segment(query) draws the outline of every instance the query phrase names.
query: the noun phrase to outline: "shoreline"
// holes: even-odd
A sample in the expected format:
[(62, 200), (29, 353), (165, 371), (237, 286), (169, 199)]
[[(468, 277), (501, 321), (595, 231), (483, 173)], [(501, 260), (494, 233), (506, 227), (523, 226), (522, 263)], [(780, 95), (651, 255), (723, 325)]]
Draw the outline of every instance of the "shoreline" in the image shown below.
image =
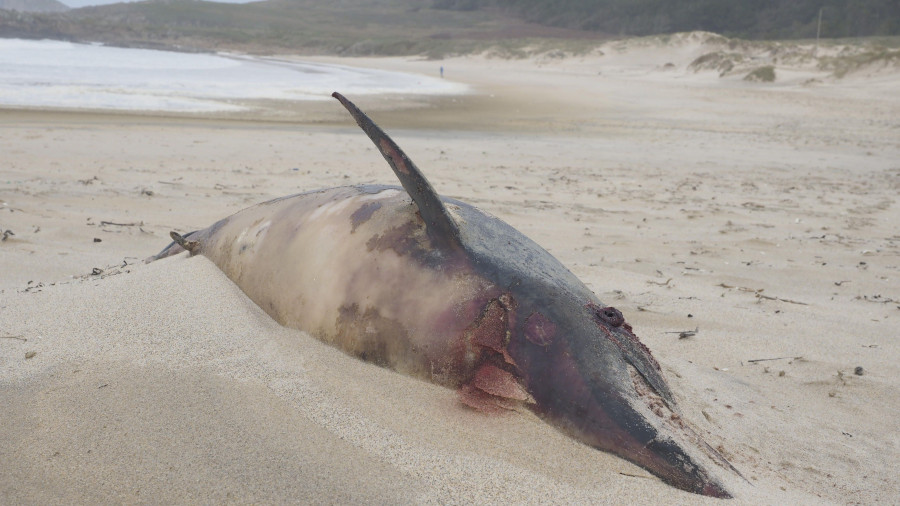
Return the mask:
[[(546, 132), (595, 134), (635, 123), (635, 114), (644, 115), (658, 107), (660, 113), (653, 120), (686, 122), (694, 119), (671, 106), (673, 98), (687, 93), (697, 100), (707, 96), (729, 109), (733, 100), (746, 100), (748, 94), (783, 102), (787, 108), (806, 104), (805, 96), (837, 100), (884, 100), (896, 107), (897, 99), (892, 90), (900, 86), (900, 67), (876, 59), (864, 66), (852, 58), (865, 56), (869, 42), (828, 41), (817, 58), (809, 54), (813, 46), (807, 41), (754, 42), (727, 38), (704, 31), (607, 41), (580, 52), (545, 50), (524, 58), (494, 57), (490, 51), (435, 60), (393, 56), (361, 57), (274, 54), (265, 58), (290, 64), (332, 65), (370, 71), (398, 72), (432, 79), (442, 77), (469, 87), (468, 93), (437, 95), (410, 92), (352, 96), (347, 90), (334, 89), (365, 105), (367, 111), (380, 114), (385, 125), (398, 128), (446, 130)], [(194, 113), (174, 111), (0, 107), (0, 114), (21, 116), (27, 112), (92, 117), (168, 118), (196, 122), (209, 121), (337, 126), (345, 124), (343, 115), (332, 106), (332, 99), (323, 95), (322, 100), (243, 99), (230, 101), (248, 110)], [(775, 82), (748, 82), (745, 75), (769, 64), (775, 69)], [(558, 78), (566, 79), (565, 91), (552, 93)]]

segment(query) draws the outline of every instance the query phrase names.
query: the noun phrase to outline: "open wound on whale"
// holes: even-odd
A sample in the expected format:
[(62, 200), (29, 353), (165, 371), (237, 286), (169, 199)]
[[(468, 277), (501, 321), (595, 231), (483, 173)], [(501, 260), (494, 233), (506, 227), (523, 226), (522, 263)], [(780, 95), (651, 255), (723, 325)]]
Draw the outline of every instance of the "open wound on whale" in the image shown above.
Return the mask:
[(526, 408), (577, 440), (640, 465), (675, 487), (708, 496), (731, 497), (720, 476), (732, 479), (740, 474), (698, 435), (680, 413), (656, 359), (640, 341), (620, 311), (605, 304), (552, 255), (506, 223), (463, 202), (438, 195), (416, 165), (376, 124), (342, 95), (334, 93), (389, 163), (402, 186), (368, 185), (332, 188), (284, 197), (250, 207), (201, 230), (182, 235), (172, 232), (174, 242), (149, 261), (186, 251), (208, 257), (258, 305), (281, 324), (304, 331), (360, 359), (457, 390), (461, 404), (491, 414)]

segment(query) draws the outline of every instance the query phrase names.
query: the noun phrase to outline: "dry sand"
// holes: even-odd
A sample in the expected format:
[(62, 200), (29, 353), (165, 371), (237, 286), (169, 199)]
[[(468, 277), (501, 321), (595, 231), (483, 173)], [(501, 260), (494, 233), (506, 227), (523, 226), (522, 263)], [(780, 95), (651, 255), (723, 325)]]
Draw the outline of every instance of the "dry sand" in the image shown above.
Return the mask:
[[(394, 183), (389, 168), (336, 102), (261, 111), (256, 117), (199, 119), (37, 111), (0, 111), (0, 229), (14, 232), (0, 246), (0, 503), (288, 503), (292, 502), (451, 503), (699, 503), (705, 499), (676, 490), (622, 459), (579, 445), (528, 413), (488, 417), (459, 406), (453, 392), (363, 363), (270, 320), (206, 259), (180, 256), (144, 266), (138, 261), (165, 246), (169, 230), (190, 231), (259, 201), (314, 188), (373, 182)], [(411, 59), (358, 59), (341, 63), (435, 74), (443, 64), (446, 77), (473, 84), (474, 95), (427, 102), (412, 96), (358, 100), (422, 168), (440, 192), (472, 203), (509, 222), (552, 252), (606, 301), (619, 307), (661, 364), (687, 419), (750, 480), (728, 479), (740, 503), (897, 503), (900, 448), (900, 74), (894, 69), (867, 69), (838, 80), (804, 66), (778, 69), (779, 81), (765, 85), (686, 67), (709, 47), (686, 37), (667, 44), (634, 43), (580, 56), (515, 60), (469, 57), (436, 62)], [(676, 332), (695, 329), (696, 335), (681, 339)]]

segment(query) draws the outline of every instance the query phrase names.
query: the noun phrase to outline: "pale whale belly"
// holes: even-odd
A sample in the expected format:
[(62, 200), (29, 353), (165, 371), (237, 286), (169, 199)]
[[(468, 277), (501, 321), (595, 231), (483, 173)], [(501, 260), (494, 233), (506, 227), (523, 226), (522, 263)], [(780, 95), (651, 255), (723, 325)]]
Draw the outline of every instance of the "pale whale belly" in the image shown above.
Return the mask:
[(487, 306), (501, 291), (476, 273), (462, 255), (452, 258), (433, 247), (414, 204), (406, 193), (393, 187), (342, 187), (278, 199), (246, 209), (192, 236), (202, 238), (202, 254), (210, 259), (254, 301), (280, 324), (305, 331), (353, 355), (400, 372), (454, 387), (470, 377), (477, 357), (465, 334)]

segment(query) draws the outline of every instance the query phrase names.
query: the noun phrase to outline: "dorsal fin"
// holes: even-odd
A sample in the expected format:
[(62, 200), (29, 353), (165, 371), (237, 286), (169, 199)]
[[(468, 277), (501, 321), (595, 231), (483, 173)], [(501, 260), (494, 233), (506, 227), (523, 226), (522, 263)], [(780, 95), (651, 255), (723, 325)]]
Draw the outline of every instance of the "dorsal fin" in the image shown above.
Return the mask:
[(341, 102), (372, 141), (389, 164), (403, 187), (417, 205), (420, 214), (426, 224), (426, 228), (431, 238), (447, 247), (457, 247), (461, 245), (459, 231), (456, 223), (442, 203), (438, 195), (422, 173), (392, 139), (366, 115), (340, 93), (335, 92), (331, 95)]

